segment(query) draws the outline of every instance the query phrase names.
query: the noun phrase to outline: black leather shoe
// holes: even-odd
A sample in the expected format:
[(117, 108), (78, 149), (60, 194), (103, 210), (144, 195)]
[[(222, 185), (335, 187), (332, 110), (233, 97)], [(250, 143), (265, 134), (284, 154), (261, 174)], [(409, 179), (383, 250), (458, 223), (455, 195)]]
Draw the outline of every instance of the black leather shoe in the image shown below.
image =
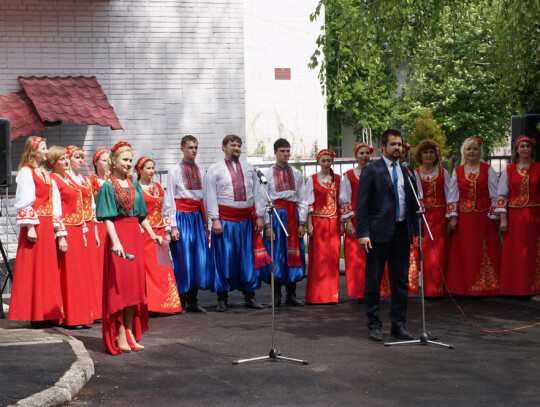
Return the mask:
[(412, 336), (407, 330), (404, 326), (392, 326), (391, 329), (391, 336), (395, 338), (404, 339), (413, 339)]
[(286, 304), (294, 306), (304, 306), (304, 304), (302, 301), (298, 300), (296, 296), (291, 294), (287, 294), (286, 299)]
[(368, 338), (371, 340), (376, 341), (383, 341), (383, 335), (380, 329), (370, 329), (369, 332)]
[(216, 312), (225, 312), (227, 305), (226, 301), (223, 299), (218, 299), (218, 303), (216, 307)]
[(250, 298), (245, 298), (245, 306), (252, 309), (263, 309), (264, 307), (259, 303), (255, 300), (256, 299), (252, 297)]
[(188, 303), (187, 311), (191, 312), (206, 313), (206, 310), (202, 307), (199, 305), (197, 300), (193, 301)]
[[(282, 298), (281, 294), (279, 295), (275, 295), (274, 298), (274, 305), (276, 308), (280, 306), (282, 302)], [(268, 306), (271, 307), (271, 304)]]

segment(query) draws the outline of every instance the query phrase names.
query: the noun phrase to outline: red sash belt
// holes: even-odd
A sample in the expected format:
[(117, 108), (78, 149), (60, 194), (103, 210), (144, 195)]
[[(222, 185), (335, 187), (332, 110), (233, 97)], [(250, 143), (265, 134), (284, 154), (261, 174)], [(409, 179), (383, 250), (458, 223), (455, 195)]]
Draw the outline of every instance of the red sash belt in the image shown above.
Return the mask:
[(296, 210), (297, 207), (296, 202), (288, 201), (283, 199), (279, 199), (274, 202), (275, 209), (285, 209), (287, 218), (287, 230), (289, 234), (287, 242), (288, 251), (287, 258), (287, 265), (290, 267), (300, 267), (302, 266), (300, 254), (300, 250), (298, 228), (299, 228)]
[(200, 212), (202, 216), (205, 229), (208, 236), (207, 224), (205, 212), (204, 207), (203, 200), (195, 200), (183, 198), (176, 198), (175, 200), (176, 210), (182, 212), (187, 213)]
[[(251, 217), (253, 221), (253, 225), (255, 225), (256, 213), (254, 207), (242, 208), (235, 208), (222, 205), (218, 205), (219, 209), (219, 215), (220, 219), (235, 222), (245, 221)], [(254, 268), (257, 269), (271, 263), (271, 260), (267, 253), (260, 233), (253, 233), (254, 263)]]

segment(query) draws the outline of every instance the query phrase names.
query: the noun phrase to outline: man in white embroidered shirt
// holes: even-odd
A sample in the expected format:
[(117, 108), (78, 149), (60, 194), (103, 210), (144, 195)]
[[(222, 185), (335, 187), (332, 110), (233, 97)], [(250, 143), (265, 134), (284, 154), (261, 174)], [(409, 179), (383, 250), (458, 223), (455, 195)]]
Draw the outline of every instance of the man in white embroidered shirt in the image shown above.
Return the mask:
[(240, 163), (239, 158), (241, 154), (242, 140), (236, 135), (227, 135), (222, 142), (222, 148), (225, 154), (225, 159), (211, 166), (206, 175), (204, 186), (204, 200), (207, 216), (212, 220), (211, 247), (211, 256), (214, 274), (214, 288), (218, 295), (218, 304), (215, 311), (222, 312), (226, 310), (229, 290), (242, 290), (247, 307), (257, 309), (264, 308), (255, 299), (255, 291), (259, 289), (261, 284), (259, 269), (270, 262), (259, 233), (264, 229), (263, 215), (266, 208), (255, 201), (259, 193), (259, 182), (252, 165), (246, 162)]

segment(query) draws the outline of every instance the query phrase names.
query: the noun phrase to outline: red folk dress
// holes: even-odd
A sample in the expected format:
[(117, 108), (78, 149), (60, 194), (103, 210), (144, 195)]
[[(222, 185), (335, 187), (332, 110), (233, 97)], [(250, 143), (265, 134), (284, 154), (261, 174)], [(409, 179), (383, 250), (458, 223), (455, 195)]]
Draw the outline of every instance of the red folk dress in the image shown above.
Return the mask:
[(500, 288), (500, 293), (504, 295), (521, 295), (530, 296), (540, 294), (540, 164), (533, 161), (529, 168), (518, 169), (516, 164), (512, 163), (507, 165), (508, 189), (508, 202), (499, 200), (498, 205), (507, 206), (508, 230), (504, 237), (501, 265)]
[[(100, 270), (101, 280), (102, 282), (103, 278), (103, 274), (104, 260), (106, 249), (104, 243), (107, 235), (107, 231), (104, 222), (100, 222), (96, 220), (96, 226), (98, 230), (98, 234), (100, 245), (98, 248), (98, 255), (97, 259), (98, 263), (98, 270)], [(95, 199), (97, 198), (97, 194), (100, 188), (105, 181), (100, 179), (94, 174), (90, 179)], [(102, 283), (99, 288), (100, 292), (101, 297), (102, 295)], [(101, 316), (101, 309), (99, 314)]]
[[(159, 264), (156, 249), (156, 243), (152, 240), (148, 234), (144, 233), (143, 236), (145, 244), (144, 252), (145, 256), (146, 286), (148, 302), (148, 310), (153, 312), (162, 313), (176, 313), (182, 311), (181, 302), (175, 280), (173, 268)], [(165, 242), (166, 227), (170, 227), (169, 220), (163, 217), (163, 207), (164, 191), (160, 184), (156, 183), (152, 183), (149, 187), (142, 185), (144, 198), (148, 211), (147, 219), (155, 234), (162, 237)]]
[(457, 229), (453, 232), (450, 238), (448, 265), (446, 279), (448, 292), (453, 294), (475, 296), (491, 296), (499, 294), (500, 256), (502, 247), (497, 228), (488, 216), (491, 210), (491, 198), (488, 185), (490, 168), (489, 164), (481, 162), (478, 173), (471, 172), (466, 174), (464, 165), (457, 166), (455, 170), (459, 190), (458, 219)]
[[(18, 210), (17, 223), (21, 226), (18, 243), (8, 319), (31, 321), (58, 320), (63, 317), (60, 272), (58, 265), (54, 225), (55, 219), (53, 212), (53, 181), (42, 167), (34, 169), (26, 164), (19, 172), (17, 179), (17, 192), (16, 205)], [(19, 192), (27, 194), (33, 183), (36, 195), (17, 206), (17, 200)], [(37, 236), (36, 242), (32, 243), (27, 238), (27, 225), (34, 225)]]
[[(85, 234), (87, 241), (87, 249), (89, 256), (88, 268), (90, 272), (91, 281), (92, 311), (94, 319), (101, 319), (102, 309), (103, 262), (102, 264), (103, 253), (103, 249), (98, 248), (96, 237), (95, 228), (97, 226), (94, 207), (93, 187), (91, 182), (85, 177), (81, 175), (77, 181), (73, 176), (69, 178), (82, 194), (83, 204), (84, 219), (89, 232)], [(100, 246), (104, 241), (104, 235), (102, 240), (100, 239)]]
[(309, 210), (312, 214), (313, 237), (309, 239), (309, 259), (306, 292), (306, 303), (312, 304), (321, 303), (339, 303), (339, 266), (341, 241), (340, 236), (339, 201), (338, 196), (340, 184), (340, 175), (334, 175), (335, 179), (334, 183), (330, 182), (323, 184), (318, 180), (318, 175), (314, 174), (308, 181), (306, 188), (306, 193), (308, 197), (313, 193), (314, 200), (308, 199)]
[[(423, 202), (425, 210), (425, 216), (430, 228), (433, 238), (431, 239), (425, 225), (422, 233), (423, 237), (423, 267), (424, 295), (427, 297), (438, 297), (443, 296), (443, 284), (446, 261), (447, 231), (447, 222), (446, 218), (447, 206), (445, 188), (445, 170), (439, 166), (437, 174), (433, 177), (427, 178), (421, 175), (419, 169), (416, 169), (417, 175), (421, 183), (423, 195)], [(418, 272), (419, 266), (419, 249), (415, 247), (415, 262)]]
[(61, 322), (69, 326), (91, 324), (94, 320), (92, 312), (92, 281), (89, 267), (89, 250), (85, 247), (83, 234), (86, 230), (86, 225), (84, 219), (83, 202), (81, 193), (75, 184), (68, 178), (63, 178), (53, 173), (50, 177), (55, 180), (59, 190), (62, 204), (62, 220), (67, 232), (66, 241), (69, 249), (64, 253), (58, 252), (58, 258), (61, 275), (61, 284), (64, 309), (64, 317)]

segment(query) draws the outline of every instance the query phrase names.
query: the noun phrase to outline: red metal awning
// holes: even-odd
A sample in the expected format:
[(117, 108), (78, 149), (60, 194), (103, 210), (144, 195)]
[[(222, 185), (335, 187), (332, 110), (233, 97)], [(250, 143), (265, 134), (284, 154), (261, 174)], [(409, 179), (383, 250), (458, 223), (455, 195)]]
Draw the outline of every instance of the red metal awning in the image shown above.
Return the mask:
[(0, 95), (0, 117), (7, 117), (11, 123), (11, 139), (15, 139), (19, 137), (44, 130), (45, 128), (59, 125), (62, 122), (43, 122), (39, 116), (33, 104), (24, 91), (14, 92), (7, 95)]
[(97, 125), (108, 127), (112, 129), (123, 129), (113, 108), (95, 76), (59, 77), (25, 77), (19, 76), (19, 81), (35, 107), (42, 121), (47, 122), (66, 121), (80, 124)]

